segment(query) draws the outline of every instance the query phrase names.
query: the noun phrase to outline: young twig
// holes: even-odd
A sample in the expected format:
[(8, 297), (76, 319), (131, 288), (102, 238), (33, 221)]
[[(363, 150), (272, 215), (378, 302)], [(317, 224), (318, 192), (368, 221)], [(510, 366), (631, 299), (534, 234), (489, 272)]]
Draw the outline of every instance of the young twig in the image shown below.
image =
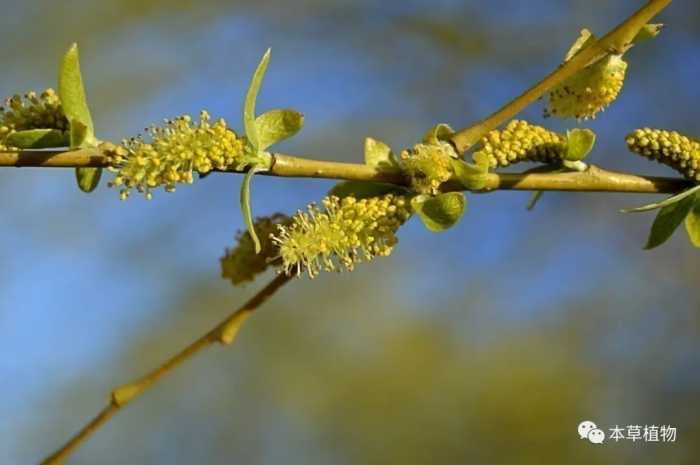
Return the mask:
[(161, 366), (137, 381), (127, 384), (116, 389), (111, 394), (109, 404), (92, 420), (85, 426), (63, 446), (44, 460), (42, 465), (60, 465), (78, 447), (122, 408), (139, 396), (164, 376), (202, 350), (216, 343), (228, 345), (232, 343), (242, 325), (248, 317), (280, 288), (292, 278), (285, 274), (279, 274), (260, 291), (242, 306), (210, 331), (168, 360)]

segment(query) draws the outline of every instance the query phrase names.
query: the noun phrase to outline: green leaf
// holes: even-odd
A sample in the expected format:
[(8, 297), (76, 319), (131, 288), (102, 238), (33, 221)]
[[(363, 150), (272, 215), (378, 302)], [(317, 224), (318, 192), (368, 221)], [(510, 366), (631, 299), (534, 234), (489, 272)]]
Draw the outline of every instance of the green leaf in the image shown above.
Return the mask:
[(268, 48), (258, 65), (251, 80), (246, 96), (244, 105), (243, 118), (244, 129), (247, 137), (256, 154), (261, 150), (259, 137), (258, 136), (256, 125), (255, 111), (257, 96), (260, 90), (264, 76), (266, 72), (270, 58), (271, 50)]
[(75, 170), (76, 178), (79, 188), (84, 192), (89, 193), (95, 190), (99, 183), (101, 176), (102, 172), (102, 168), (86, 167), (82, 167)]
[(414, 197), (411, 201), (411, 206), (418, 215), (428, 230), (435, 232), (440, 232), (448, 229), (457, 224), (464, 213), (466, 208), (466, 198), (461, 192), (451, 192), (432, 197), (425, 195), (421, 195)]
[[(76, 121), (84, 125), (86, 134), (83, 140), (84, 144), (96, 145), (96, 140), (94, 134), (94, 127), (91, 115), (88, 107), (80, 68), (79, 53), (77, 44), (73, 44), (64, 56), (60, 66), (58, 83), (59, 93), (64, 113), (73, 126)], [(71, 146), (71, 148), (79, 148), (79, 146)]]
[(303, 127), (304, 121), (304, 115), (293, 110), (285, 109), (275, 109), (258, 116), (255, 120), (255, 130), (258, 140), (258, 150), (264, 150), (276, 143), (294, 136)]
[(541, 199), (545, 192), (541, 191), (536, 191), (534, 192), (533, 192), (528, 202), (527, 207), (526, 207), (528, 211), (533, 211), (537, 204)]
[(575, 56), (583, 50), (594, 43), (596, 40), (595, 36), (587, 29), (582, 29), (579, 36), (570, 49), (565, 57), (565, 61), (569, 61)]
[(691, 242), (696, 248), (700, 248), (700, 197), (696, 196), (696, 200), (693, 207), (687, 216), (685, 220), (685, 225), (689, 238)]
[(456, 133), (448, 124), (444, 123), (439, 123), (428, 131), (424, 137), (423, 142), (427, 144), (431, 144), (435, 145), (442, 141), (448, 141)]
[(365, 164), (381, 171), (396, 171), (400, 170), (399, 164), (394, 157), (391, 149), (388, 145), (381, 141), (369, 137), (365, 139), (364, 150), (364, 154)]
[(407, 195), (408, 189), (393, 184), (372, 182), (352, 181), (346, 181), (337, 184), (330, 190), (329, 195), (341, 198), (352, 196), (358, 199), (363, 199), (386, 195), (391, 193), (399, 195)]
[(254, 228), (254, 222), (250, 202), (251, 182), (254, 175), (259, 172), (267, 170), (265, 168), (256, 166), (252, 166), (246, 173), (242, 183), (240, 195), (240, 207), (246, 223), (248, 231), (254, 243), (255, 251), (258, 254), (261, 250), (261, 244)]
[(661, 245), (669, 239), (678, 227), (685, 219), (693, 208), (697, 200), (696, 196), (691, 196), (685, 198), (680, 201), (667, 206), (661, 209), (652, 226), (648, 240), (645, 249), (649, 250)]
[(584, 159), (590, 152), (594, 146), (596, 141), (596, 135), (591, 129), (580, 129), (576, 128), (567, 132), (567, 152), (565, 159), (569, 161), (579, 161)]
[(691, 196), (697, 192), (700, 192), (700, 185), (699, 185), (686, 190), (663, 201), (658, 203), (654, 203), (635, 208), (629, 208), (620, 210), (623, 213), (635, 213), (651, 211), (657, 209), (663, 208), (674, 204)]
[(459, 160), (451, 160), (454, 176), (464, 187), (466, 189), (475, 191), (484, 189), (487, 185), (489, 164), (487, 156), (482, 157), (480, 153), (474, 155), (476, 163), (472, 164)]
[(54, 129), (33, 129), (15, 132), (10, 134), (5, 141), (5, 145), (22, 149), (36, 149), (60, 147), (67, 147), (70, 143), (68, 136), (65, 132)]

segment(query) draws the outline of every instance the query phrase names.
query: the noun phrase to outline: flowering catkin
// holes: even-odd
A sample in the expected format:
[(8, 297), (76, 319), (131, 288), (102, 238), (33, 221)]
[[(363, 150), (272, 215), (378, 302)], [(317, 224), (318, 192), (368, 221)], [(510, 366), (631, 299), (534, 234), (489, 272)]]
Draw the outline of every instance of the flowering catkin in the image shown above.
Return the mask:
[(193, 183), (193, 172), (203, 174), (215, 169), (224, 169), (244, 166), (245, 141), (229, 128), (223, 118), (211, 124), (209, 114), (203, 110), (200, 114), (200, 121), (194, 125), (190, 116), (186, 115), (167, 121), (165, 127), (154, 127), (146, 129), (151, 141), (146, 141), (141, 138), (134, 138), (123, 141), (123, 145), (106, 151), (112, 170), (117, 173), (110, 185), (121, 187), (120, 196), (123, 200), (127, 198), (133, 188), (150, 198), (152, 189), (162, 185), (169, 192), (175, 190), (176, 183)]
[(221, 265), (222, 277), (230, 280), (234, 286), (252, 280), (259, 274), (265, 271), (275, 260), (279, 255), (279, 247), (271, 238), (272, 234), (278, 231), (278, 225), (288, 225), (292, 218), (279, 213), (269, 217), (259, 217), (253, 225), (260, 239), (261, 247), (260, 253), (256, 253), (253, 239), (248, 231), (238, 233), (236, 247), (232, 249), (226, 249), (225, 254), (220, 261)]
[(453, 173), (451, 160), (457, 157), (454, 148), (447, 142), (440, 141), (434, 144), (421, 143), (416, 145), (412, 150), (404, 150), (401, 155), (402, 165), (411, 182), (411, 187), (417, 192), (423, 194), (436, 194), (441, 184), (449, 180)]
[(630, 151), (664, 164), (671, 167), (681, 173), (688, 179), (700, 182), (700, 141), (691, 138), (674, 131), (646, 128), (636, 130), (627, 136), (626, 141)]
[(63, 112), (59, 97), (53, 89), (48, 89), (38, 95), (34, 92), (29, 92), (23, 96), (15, 95), (5, 100), (4, 106), (0, 107), (0, 146), (4, 146), (3, 142), (14, 132), (33, 129), (54, 129), (66, 132), (69, 128), (69, 124)]
[[(548, 105), (544, 112), (545, 116), (554, 116), (562, 118), (573, 117), (580, 120), (595, 118), (596, 114), (610, 105), (618, 96), (623, 86), (628, 65), (619, 54), (612, 54), (581, 70), (551, 90), (548, 96)], [(567, 62), (596, 41), (595, 36), (585, 28), (565, 58)]]
[(548, 130), (539, 126), (532, 125), (522, 120), (513, 120), (502, 130), (493, 130), (483, 137), (474, 155), (481, 153), (487, 155), (490, 168), (505, 167), (517, 162), (526, 161), (549, 163), (560, 161), (567, 155), (567, 141), (565, 136)]
[(358, 200), (354, 197), (328, 197), (323, 200), (323, 210), (314, 205), (309, 206), (308, 212), (299, 211), (287, 226), (279, 226), (272, 240), (278, 245), (284, 272), (300, 274), (305, 270), (311, 278), (323, 270), (330, 271), (354, 270), (355, 264), (365, 261), (369, 261), (378, 256), (388, 256), (398, 241), (396, 234), (398, 229), (411, 215), (406, 197), (388, 194), (383, 196)]

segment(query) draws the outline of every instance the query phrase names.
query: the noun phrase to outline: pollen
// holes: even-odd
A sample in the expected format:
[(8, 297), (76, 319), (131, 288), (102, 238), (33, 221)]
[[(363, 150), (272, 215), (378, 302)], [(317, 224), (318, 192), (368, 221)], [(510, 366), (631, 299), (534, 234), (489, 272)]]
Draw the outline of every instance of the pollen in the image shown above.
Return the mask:
[(13, 132), (34, 129), (54, 129), (66, 132), (69, 128), (69, 124), (64, 114), (59, 97), (53, 89), (48, 89), (40, 94), (29, 92), (24, 95), (15, 95), (5, 100), (3, 105), (0, 109), (0, 147), (7, 148), (3, 143)]
[(480, 142), (474, 155), (481, 153), (487, 155), (490, 168), (503, 167), (523, 161), (550, 163), (561, 161), (567, 154), (567, 143), (566, 136), (532, 124), (522, 120), (513, 120), (502, 130), (494, 130), (489, 132)]
[(361, 199), (331, 196), (324, 199), (321, 208), (315, 205), (309, 206), (306, 212), (298, 211), (289, 224), (278, 226), (278, 231), (272, 239), (278, 246), (283, 268), (286, 273), (299, 275), (305, 271), (312, 279), (322, 271), (352, 271), (357, 263), (370, 261), (376, 257), (389, 256), (398, 241), (396, 233), (399, 228), (410, 216), (410, 208), (406, 197), (389, 194), (383, 196)]
[(193, 180), (193, 173), (205, 174), (213, 170), (223, 170), (244, 165), (243, 161), (246, 144), (222, 119), (212, 123), (209, 114), (203, 110), (198, 123), (194, 123), (188, 114), (172, 120), (167, 120), (165, 127), (152, 127), (147, 129), (147, 138), (134, 138), (123, 141), (122, 145), (106, 151), (110, 165), (110, 170), (117, 174), (109, 186), (120, 187), (120, 198), (127, 199), (133, 188), (150, 198), (153, 190), (161, 185), (168, 193), (174, 191), (178, 183), (192, 184)]
[(642, 128), (634, 131), (626, 137), (626, 142), (630, 151), (673, 168), (689, 180), (700, 182), (700, 141), (694, 139), (674, 131), (646, 128)]
[(439, 189), (440, 185), (449, 180), (453, 173), (451, 160), (457, 157), (455, 150), (449, 143), (441, 141), (436, 144), (428, 144), (424, 143), (418, 144), (411, 150), (404, 150), (401, 155), (401, 158), (404, 170), (410, 179), (411, 187), (417, 192), (423, 194), (437, 194)]

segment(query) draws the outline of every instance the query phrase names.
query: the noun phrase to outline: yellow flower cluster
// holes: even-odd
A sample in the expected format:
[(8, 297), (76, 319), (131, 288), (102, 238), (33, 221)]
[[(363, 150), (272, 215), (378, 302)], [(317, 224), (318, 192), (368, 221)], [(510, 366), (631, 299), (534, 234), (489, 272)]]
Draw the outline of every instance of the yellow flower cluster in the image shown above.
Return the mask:
[(398, 241), (396, 234), (398, 229), (411, 215), (406, 197), (388, 194), (383, 196), (357, 200), (354, 196), (341, 198), (333, 196), (323, 199), (323, 211), (314, 205), (309, 207), (308, 213), (300, 211), (293, 217), (289, 225), (279, 227), (278, 233), (273, 236), (273, 241), (278, 244), (283, 266), (286, 272), (300, 274), (305, 270), (311, 278), (321, 271), (340, 271), (344, 269), (352, 271), (357, 263), (371, 260), (377, 256), (388, 256)]
[(627, 136), (626, 141), (630, 151), (664, 164), (673, 168), (682, 174), (688, 179), (700, 182), (700, 142), (677, 132), (657, 129), (644, 128), (635, 130)]
[(565, 136), (548, 130), (542, 127), (534, 125), (522, 120), (513, 120), (502, 130), (493, 130), (483, 137), (476, 153), (484, 153), (488, 158), (490, 168), (505, 167), (517, 162), (528, 161), (550, 163), (562, 160), (567, 154), (567, 141)]
[(595, 117), (598, 112), (602, 111), (615, 101), (623, 86), (627, 68), (627, 64), (620, 55), (611, 55), (585, 68), (556, 87), (549, 94), (549, 101), (544, 116), (554, 116), (564, 118), (573, 117), (579, 120), (584, 120)]
[(132, 188), (142, 193), (148, 198), (152, 198), (151, 190), (161, 185), (169, 192), (174, 191), (177, 183), (193, 183), (193, 172), (204, 174), (214, 169), (222, 170), (232, 167), (242, 167), (246, 144), (244, 139), (238, 137), (234, 131), (229, 128), (222, 118), (212, 124), (209, 114), (203, 110), (200, 115), (200, 120), (196, 125), (188, 115), (166, 121), (165, 127), (153, 127), (148, 129), (149, 142), (137, 137), (124, 141), (122, 147), (115, 147), (105, 152), (110, 160), (111, 170), (117, 173), (110, 185), (121, 187), (120, 198), (127, 199)]
[(412, 188), (417, 192), (423, 194), (437, 194), (441, 184), (449, 180), (453, 173), (451, 160), (457, 157), (456, 153), (453, 147), (447, 142), (440, 141), (436, 144), (428, 144), (424, 143), (418, 144), (411, 150), (404, 150), (401, 155), (402, 162), (405, 173), (409, 176)]
[(7, 148), (3, 143), (12, 132), (33, 129), (54, 129), (65, 131), (69, 130), (69, 124), (63, 112), (59, 97), (53, 89), (48, 89), (40, 94), (29, 92), (23, 96), (16, 95), (5, 100), (4, 106), (0, 107), (0, 147)]
[(221, 265), (222, 277), (231, 281), (233, 285), (239, 285), (248, 281), (252, 281), (259, 274), (265, 271), (279, 256), (279, 246), (271, 240), (272, 234), (278, 231), (278, 225), (288, 225), (292, 218), (282, 214), (276, 214), (270, 217), (263, 217), (256, 220), (254, 227), (261, 243), (261, 252), (256, 254), (254, 243), (248, 231), (238, 233), (236, 239), (238, 243), (234, 249), (226, 249), (225, 254), (220, 261)]

